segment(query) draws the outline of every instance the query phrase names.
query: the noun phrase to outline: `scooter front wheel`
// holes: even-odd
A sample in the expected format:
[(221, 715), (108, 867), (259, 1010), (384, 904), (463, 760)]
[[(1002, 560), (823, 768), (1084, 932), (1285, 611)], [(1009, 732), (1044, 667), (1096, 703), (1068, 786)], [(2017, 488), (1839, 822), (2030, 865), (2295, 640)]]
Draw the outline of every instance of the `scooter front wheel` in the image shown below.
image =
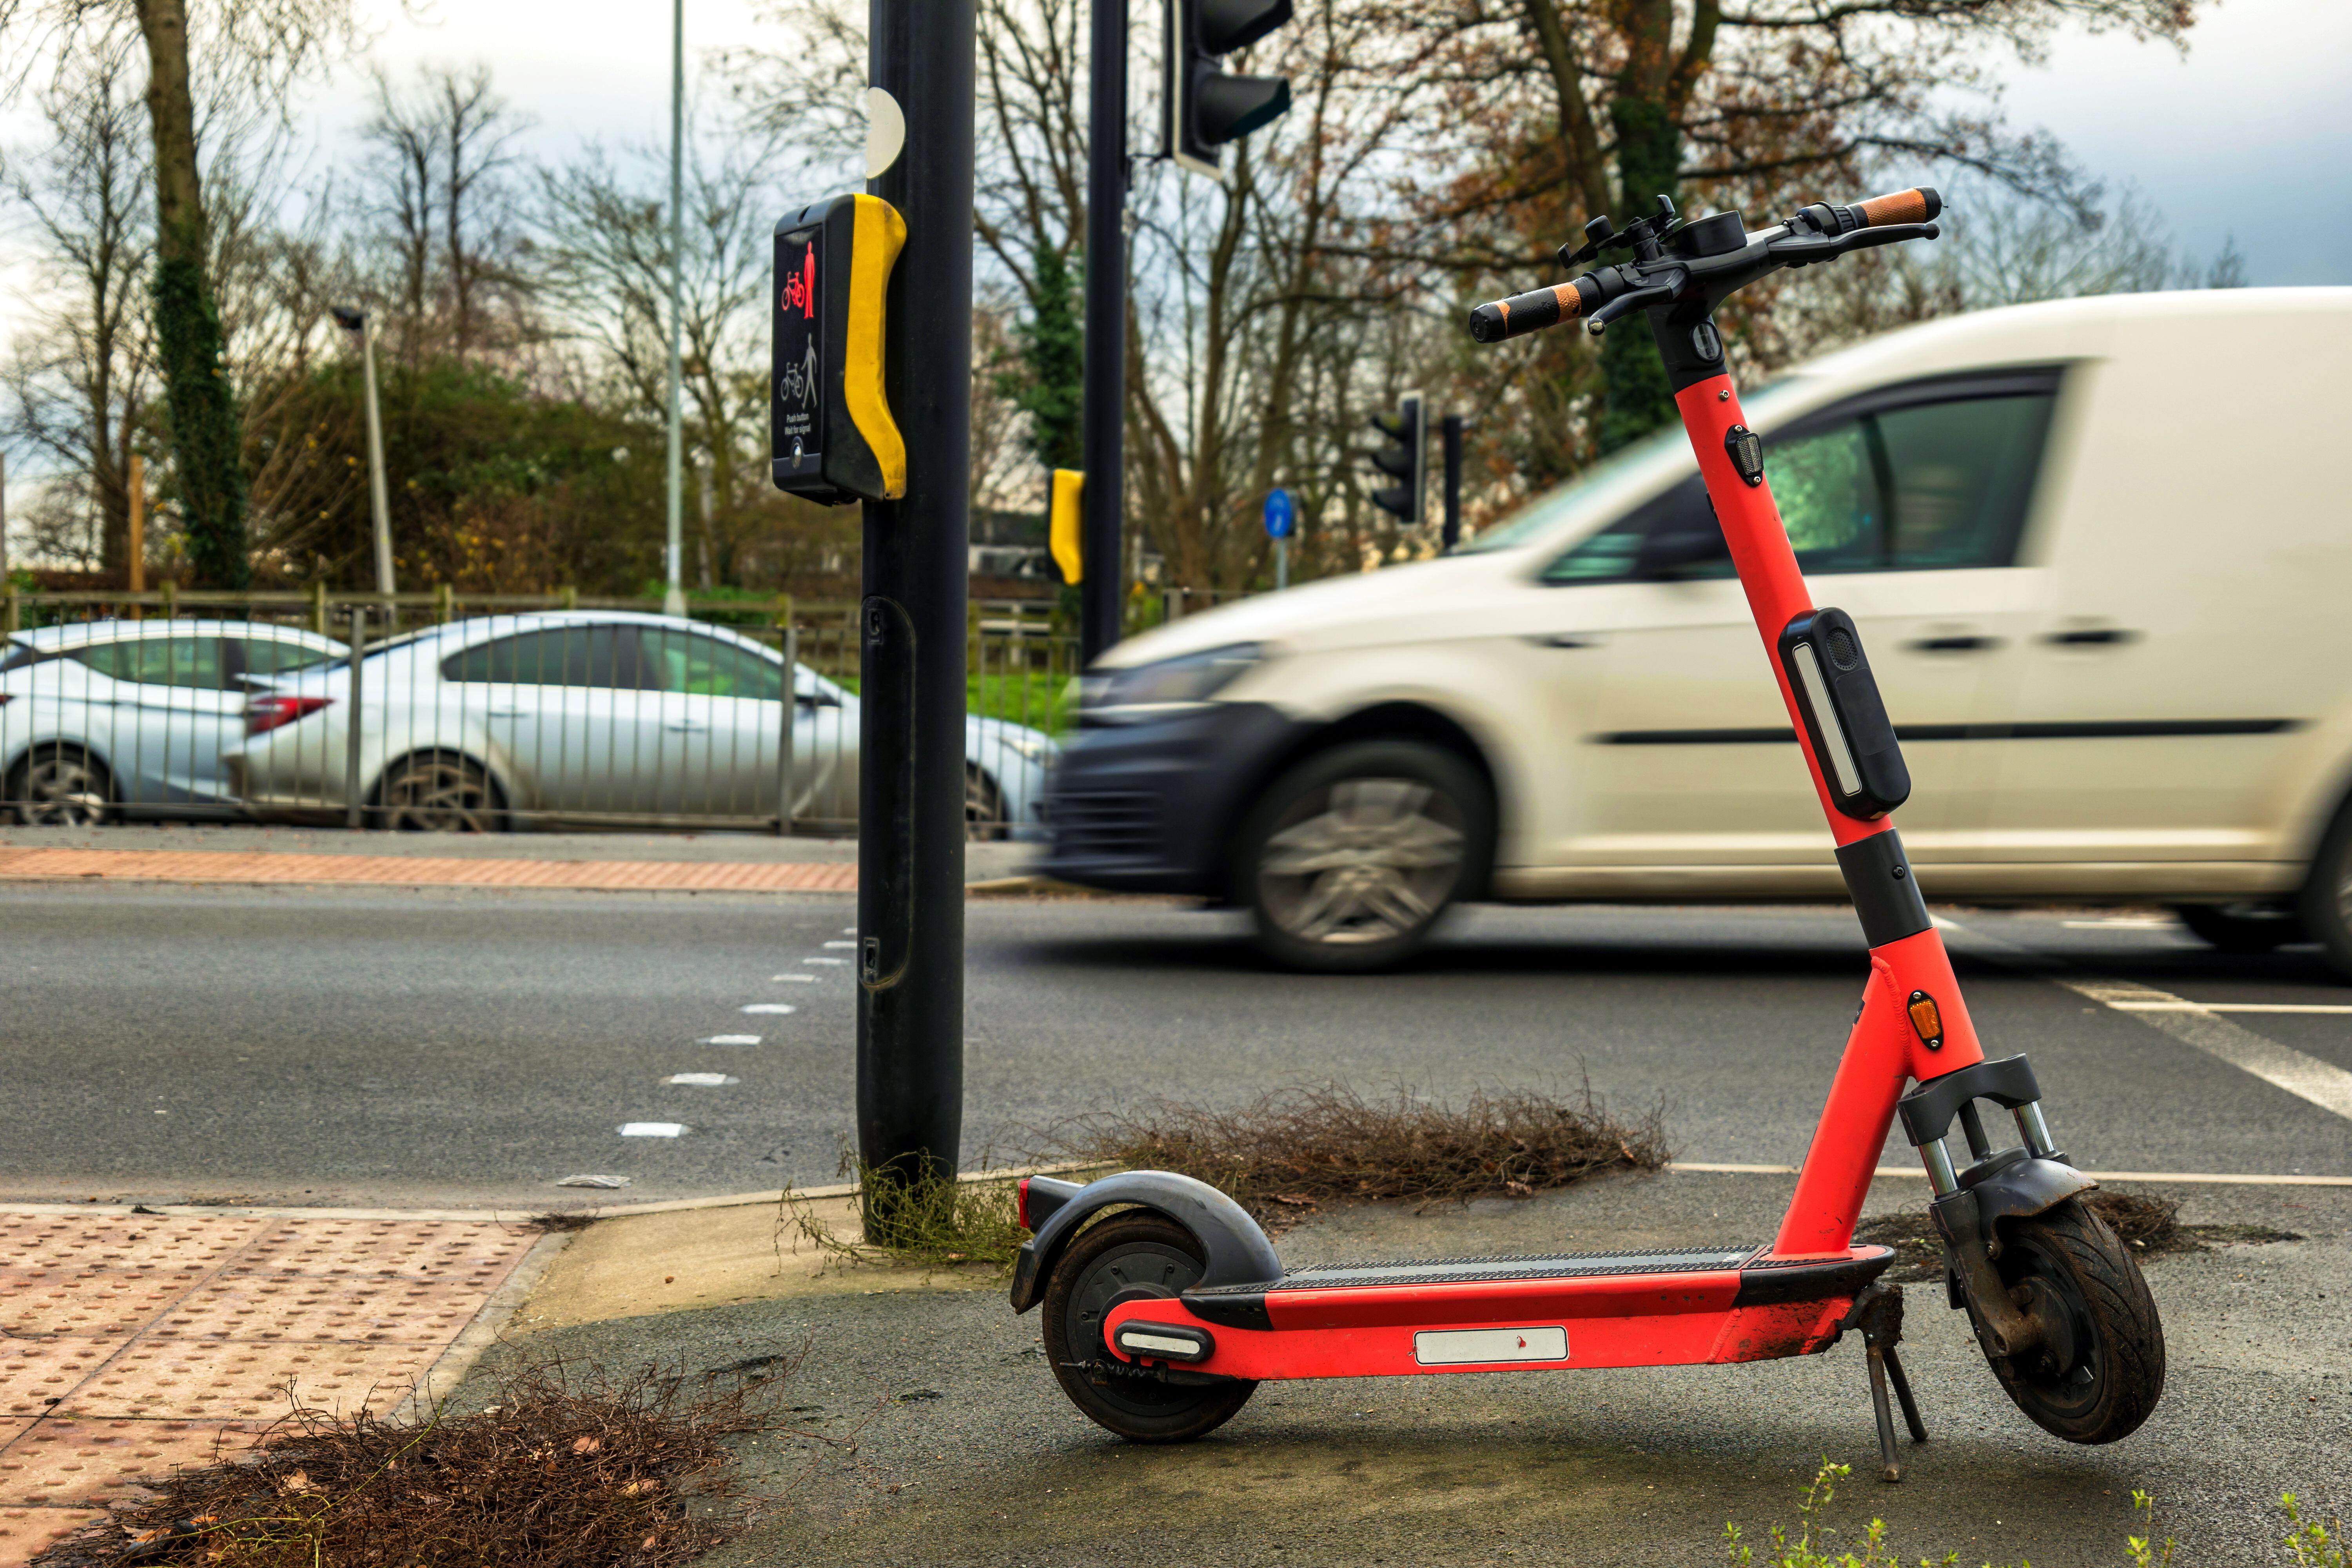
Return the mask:
[(2044, 1343), (2012, 1358), (1988, 1354), (1997, 1376), (2012, 1400), (2035, 1424), (2068, 1441), (2089, 1445), (2115, 1442), (2138, 1428), (2163, 1392), (2166, 1360), (2161, 1321), (2139, 1268), (2110, 1226), (2077, 1199), (2070, 1198), (2042, 1214), (2009, 1224), (1996, 1269), (2014, 1301), (2050, 1329)]
[(1104, 1428), (1131, 1440), (1156, 1443), (1188, 1441), (1212, 1431), (1239, 1411), (1257, 1384), (1236, 1379), (1200, 1383), (1167, 1382), (1115, 1360), (1103, 1342), (1104, 1321), (1114, 1304), (1139, 1295), (1173, 1296), (1199, 1279), (1203, 1268), (1202, 1247), (1187, 1230), (1154, 1212), (1132, 1211), (1105, 1219), (1078, 1235), (1056, 1262), (1047, 1280), (1043, 1301), (1044, 1343), (1058, 1382), (1081, 1412)]

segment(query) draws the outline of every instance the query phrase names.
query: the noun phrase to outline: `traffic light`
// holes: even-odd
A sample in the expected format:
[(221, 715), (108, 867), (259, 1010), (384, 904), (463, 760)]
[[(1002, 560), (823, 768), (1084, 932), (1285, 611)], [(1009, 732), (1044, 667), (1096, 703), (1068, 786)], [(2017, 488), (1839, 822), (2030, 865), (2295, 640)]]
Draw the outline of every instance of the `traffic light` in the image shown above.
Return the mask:
[(1246, 47), (1293, 19), (1292, 0), (1163, 0), (1163, 150), (1182, 168), (1222, 178), (1218, 148), (1267, 124), (1286, 111), (1291, 103), (1287, 79), (1229, 74), (1218, 68), (1217, 58)]
[(1404, 395), (1394, 416), (1374, 415), (1370, 421), (1391, 444), (1370, 454), (1375, 468), (1400, 481), (1398, 485), (1373, 490), (1372, 500), (1411, 528), (1423, 524), (1425, 472), (1426, 419), (1422, 394), (1415, 392)]

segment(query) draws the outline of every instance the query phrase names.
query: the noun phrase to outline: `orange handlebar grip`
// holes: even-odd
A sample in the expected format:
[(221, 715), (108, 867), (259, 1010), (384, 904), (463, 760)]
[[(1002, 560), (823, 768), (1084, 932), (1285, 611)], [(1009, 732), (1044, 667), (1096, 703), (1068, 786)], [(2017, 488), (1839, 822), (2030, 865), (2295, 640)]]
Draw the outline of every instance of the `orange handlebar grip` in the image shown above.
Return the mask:
[(1859, 214), (1865, 227), (1926, 223), (1935, 218), (1942, 209), (1940, 195), (1934, 189), (1922, 187), (1874, 197), (1857, 204), (1853, 210)]

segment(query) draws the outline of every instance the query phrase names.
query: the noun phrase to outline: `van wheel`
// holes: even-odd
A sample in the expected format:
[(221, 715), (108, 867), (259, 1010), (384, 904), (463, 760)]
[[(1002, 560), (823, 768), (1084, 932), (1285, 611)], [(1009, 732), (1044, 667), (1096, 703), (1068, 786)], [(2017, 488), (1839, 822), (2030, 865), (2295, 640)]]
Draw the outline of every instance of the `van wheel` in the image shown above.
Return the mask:
[(2307, 939), (2321, 942), (2330, 964), (2343, 979), (2352, 980), (2352, 801), (2340, 809), (2324, 839), (2309, 872), (2297, 906)]
[(1268, 956), (1292, 968), (1328, 973), (1361, 973), (1391, 965), (1423, 945), (1448, 907), (1484, 887), (1495, 839), (1495, 808), (1489, 789), (1475, 771), (1455, 753), (1414, 742), (1370, 742), (1342, 745), (1316, 755), (1279, 778), (1262, 798), (1241, 834), (1235, 885), (1255, 916), (1257, 944)]
[(2174, 911), (2191, 932), (2222, 952), (2236, 954), (2253, 954), (2272, 952), (2280, 946), (2307, 940), (2302, 921), (2294, 907), (2279, 904), (2240, 903), (2219, 905), (2176, 905)]

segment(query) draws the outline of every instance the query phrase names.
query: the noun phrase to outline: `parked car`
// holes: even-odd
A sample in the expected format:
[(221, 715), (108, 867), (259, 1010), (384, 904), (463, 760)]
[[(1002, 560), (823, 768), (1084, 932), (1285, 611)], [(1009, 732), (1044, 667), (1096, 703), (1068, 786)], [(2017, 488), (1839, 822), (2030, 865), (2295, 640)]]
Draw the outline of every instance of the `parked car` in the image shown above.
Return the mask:
[(247, 697), (253, 686), (341, 655), (344, 644), (299, 628), (246, 622), (174, 619), (149, 621), (109, 620), (67, 624), (11, 634), (0, 645), (0, 812), (22, 823), (83, 825), (121, 815), (235, 813), (221, 770), (221, 753), (242, 744)]
[[(784, 666), (778, 651), (724, 628), (653, 615), (618, 612), (499, 616), (426, 628), (371, 647), (360, 663), (358, 779), (371, 826), (477, 831), (541, 819), (774, 820), (782, 790)], [(245, 741), (226, 763), (236, 793), (259, 814), (343, 813), (352, 770), (349, 660), (297, 672), (249, 703)], [(793, 817), (848, 824), (857, 815), (858, 698), (803, 666), (793, 670)], [(1040, 826), (1045, 773), (1058, 750), (1048, 735), (1022, 726), (974, 716), (964, 726), (968, 817), (976, 832), (1029, 834)]]
[[(2335, 367), (2352, 348), (2352, 289), (2189, 291), (2043, 303), (1937, 321), (1806, 365), (1747, 405), (1814, 597), (1857, 618), (1916, 782), (1899, 825), (1929, 896), (1982, 901), (2154, 901), (2179, 906), (2193, 931), (2229, 946), (2268, 947), (2305, 930), (2352, 973), (2352, 508), (2331, 469)], [(1765, 658), (1680, 429), (1672, 427), (1535, 501), (1451, 558), (1317, 584), (1192, 616), (1116, 647), (1086, 679), (1080, 731), (1055, 775), (1045, 873), (1093, 887), (1211, 896), (1251, 906), (1267, 951), (1305, 968), (1368, 969), (1409, 953), (1457, 900), (1771, 900), (1840, 896), (1842, 885)]]

